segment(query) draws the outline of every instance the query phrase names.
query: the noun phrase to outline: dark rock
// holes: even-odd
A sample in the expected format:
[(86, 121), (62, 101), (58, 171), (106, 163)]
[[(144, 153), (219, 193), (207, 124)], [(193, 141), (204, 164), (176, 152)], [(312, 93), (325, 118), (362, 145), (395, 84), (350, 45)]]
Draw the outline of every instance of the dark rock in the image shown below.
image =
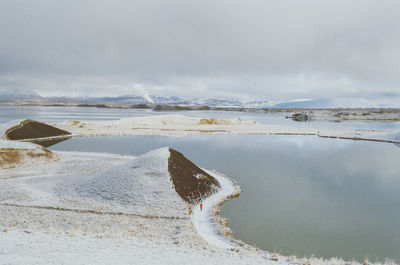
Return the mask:
[(309, 116), (307, 114), (303, 113), (296, 113), (294, 114), (293, 114), (291, 118), (293, 119), (291, 120), (302, 122), (307, 121), (309, 120)]

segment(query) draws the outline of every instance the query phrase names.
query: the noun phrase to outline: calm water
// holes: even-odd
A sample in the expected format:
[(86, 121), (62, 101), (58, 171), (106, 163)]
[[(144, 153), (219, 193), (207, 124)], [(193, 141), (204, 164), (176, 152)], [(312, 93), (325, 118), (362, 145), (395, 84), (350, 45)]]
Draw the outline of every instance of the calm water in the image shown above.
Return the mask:
[(277, 251), (283, 254), (292, 254), (309, 256), (313, 254), (327, 258), (337, 256), (362, 261), (367, 257), (372, 261), (390, 258), (400, 262), (400, 162), (400, 148), (395, 145), (369, 142), (328, 139), (306, 136), (238, 135), (227, 136), (206, 136), (169, 137), (161, 136), (139, 136), (74, 138), (51, 147), (54, 150), (91, 151), (138, 155), (159, 147), (170, 146), (182, 152), (190, 159), (202, 167), (219, 171), (238, 182), (242, 190), (240, 198), (229, 201), (223, 206), (222, 215), (229, 218), (229, 224), (235, 237), (266, 250)]
[(267, 113), (228, 111), (184, 111), (166, 112), (168, 111), (156, 112), (151, 110), (131, 109), (117, 109), (105, 108), (83, 107), (68, 107), (36, 106), (0, 106), (0, 123), (4, 123), (12, 120), (31, 119), (44, 122), (59, 122), (67, 120), (94, 121), (99, 121), (114, 120), (122, 118), (140, 116), (178, 114), (196, 117), (204, 117), (226, 119), (231, 119), (238, 118), (245, 120), (256, 121), (261, 123), (279, 125), (288, 125), (302, 127), (340, 129), (382, 130), (391, 129), (400, 130), (400, 122), (369, 122), (347, 121), (338, 123), (325, 121), (297, 122), (285, 118), (286, 113)]

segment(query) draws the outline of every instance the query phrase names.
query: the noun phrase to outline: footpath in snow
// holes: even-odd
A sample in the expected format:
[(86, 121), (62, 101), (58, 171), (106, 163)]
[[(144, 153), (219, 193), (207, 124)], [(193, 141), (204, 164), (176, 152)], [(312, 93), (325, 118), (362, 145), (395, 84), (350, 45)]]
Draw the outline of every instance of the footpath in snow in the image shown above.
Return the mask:
[(200, 204), (196, 205), (193, 210), (192, 220), (195, 228), (201, 237), (208, 243), (214, 246), (225, 249), (230, 249), (236, 247), (233, 243), (224, 238), (218, 234), (214, 225), (213, 218), (213, 213), (214, 209), (220, 202), (224, 200), (235, 192), (235, 189), (231, 182), (227, 178), (215, 173), (211, 171), (205, 170), (205, 171), (216, 179), (217, 179), (221, 186), (220, 191), (214, 194), (207, 198), (202, 202), (203, 206), (202, 211), (200, 208)]

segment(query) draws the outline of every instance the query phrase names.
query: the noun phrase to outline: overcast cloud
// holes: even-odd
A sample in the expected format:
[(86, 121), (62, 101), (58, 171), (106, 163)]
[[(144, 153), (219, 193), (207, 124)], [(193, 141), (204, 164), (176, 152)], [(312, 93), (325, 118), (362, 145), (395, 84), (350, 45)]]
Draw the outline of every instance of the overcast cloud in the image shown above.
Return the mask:
[(0, 89), (24, 89), (36, 91), (43, 95), (113, 95), (147, 93), (166, 96), (170, 95), (208, 97), (252, 98), (268, 100), (284, 100), (296, 98), (397, 96), (400, 90), (400, 1), (379, 0), (289, 1), (198, 0), (144, 1), (64, 0), (32, 1), (0, 0)]

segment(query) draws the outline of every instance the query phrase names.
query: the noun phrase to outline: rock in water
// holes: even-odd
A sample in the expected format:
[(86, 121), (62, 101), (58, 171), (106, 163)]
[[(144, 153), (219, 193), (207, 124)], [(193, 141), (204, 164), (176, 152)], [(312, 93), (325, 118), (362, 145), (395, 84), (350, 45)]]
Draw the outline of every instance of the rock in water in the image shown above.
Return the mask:
[(307, 114), (303, 113), (296, 113), (294, 114), (293, 114), (291, 118), (293, 119), (291, 120), (298, 121), (303, 121), (301, 122), (309, 120), (309, 118)]

